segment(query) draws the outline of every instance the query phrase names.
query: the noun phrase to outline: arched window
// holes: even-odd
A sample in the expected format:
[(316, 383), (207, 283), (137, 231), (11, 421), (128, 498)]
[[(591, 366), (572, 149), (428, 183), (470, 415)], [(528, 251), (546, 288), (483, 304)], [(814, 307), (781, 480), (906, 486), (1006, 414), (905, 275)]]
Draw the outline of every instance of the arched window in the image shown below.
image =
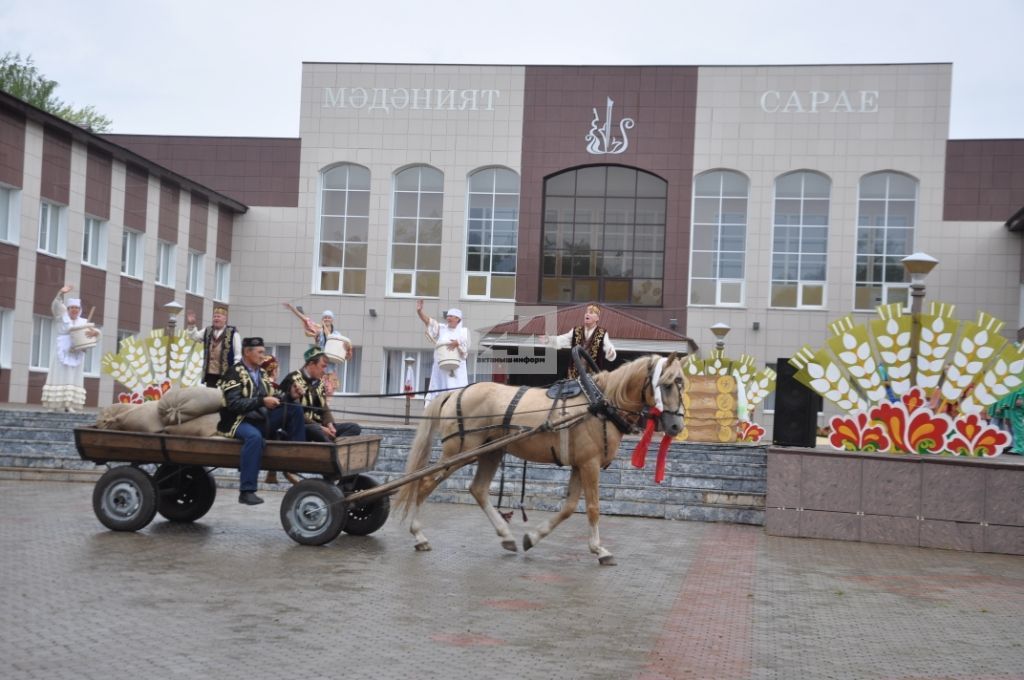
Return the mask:
[(320, 226), (318, 237), (319, 249), (317, 260), (318, 293), (366, 294), (367, 245), (369, 224), (370, 173), (365, 167), (349, 164), (341, 164), (323, 171), (321, 175)]
[(859, 186), (855, 297), (854, 308), (860, 310), (870, 310), (881, 304), (898, 302), (906, 305), (908, 300), (908, 284), (901, 260), (914, 252), (914, 229), (916, 222), (917, 180), (905, 174), (887, 171), (863, 175)]
[(825, 175), (808, 171), (796, 171), (778, 177), (775, 184), (772, 263), (771, 306), (795, 308), (822, 308), (825, 304), (826, 266), (831, 182)]
[(745, 245), (749, 181), (745, 176), (737, 172), (725, 170), (716, 170), (700, 174), (695, 178), (690, 277), (690, 303), (694, 305), (743, 305), (745, 297), (744, 283)]
[(652, 174), (623, 166), (591, 166), (568, 171), (549, 177), (545, 182), (541, 297), (543, 302), (577, 302), (598, 301), (614, 304), (657, 306), (662, 305), (665, 237), (667, 182)]
[(488, 168), (472, 173), (469, 178), (466, 263), (463, 290), (464, 296), (497, 299), (515, 299), (515, 284), (519, 191), (519, 176), (513, 171), (502, 168)]
[(439, 296), (442, 233), (443, 175), (439, 170), (428, 166), (416, 166), (398, 172), (394, 179), (393, 213), (388, 294), (399, 295), (435, 297)]

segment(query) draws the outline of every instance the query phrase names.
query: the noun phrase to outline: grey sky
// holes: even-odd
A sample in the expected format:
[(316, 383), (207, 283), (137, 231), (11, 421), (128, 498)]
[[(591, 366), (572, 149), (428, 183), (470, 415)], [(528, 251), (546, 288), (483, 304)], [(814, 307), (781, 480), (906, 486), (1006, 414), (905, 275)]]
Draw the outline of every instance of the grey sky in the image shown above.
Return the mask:
[(0, 50), (31, 54), (42, 72), (59, 83), (58, 96), (77, 105), (91, 105), (114, 120), (115, 133), (298, 136), (301, 61), (535, 64), (774, 64), (948, 62), (954, 63), (950, 138), (1024, 138), (1024, 60), (1019, 49), (1019, 32), (1024, 23), (1024, 0), (603, 0), (416, 0), (351, 1), (163, 0), (6, 0), (0, 7)]

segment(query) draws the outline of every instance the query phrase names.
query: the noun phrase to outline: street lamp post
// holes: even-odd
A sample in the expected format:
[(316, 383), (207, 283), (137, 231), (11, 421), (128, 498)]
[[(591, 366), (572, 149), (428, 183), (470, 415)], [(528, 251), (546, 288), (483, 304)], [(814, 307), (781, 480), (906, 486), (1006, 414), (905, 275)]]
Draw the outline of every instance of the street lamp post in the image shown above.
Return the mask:
[(724, 323), (720, 322), (711, 326), (710, 329), (713, 334), (716, 338), (715, 349), (720, 352), (724, 350), (724, 340), (726, 336), (730, 331), (731, 327)]
[(911, 369), (909, 377), (911, 387), (916, 381), (918, 350), (921, 327), (920, 317), (922, 313), (925, 290), (924, 280), (928, 273), (940, 262), (935, 258), (923, 252), (916, 252), (900, 260), (911, 279), (910, 291), (911, 299), (911, 311), (912, 325), (910, 343), (911, 351), (910, 355)]
[(175, 301), (171, 301), (163, 306), (169, 315), (167, 326), (167, 332), (168, 336), (173, 337), (176, 335), (176, 316), (183, 310), (183, 306)]

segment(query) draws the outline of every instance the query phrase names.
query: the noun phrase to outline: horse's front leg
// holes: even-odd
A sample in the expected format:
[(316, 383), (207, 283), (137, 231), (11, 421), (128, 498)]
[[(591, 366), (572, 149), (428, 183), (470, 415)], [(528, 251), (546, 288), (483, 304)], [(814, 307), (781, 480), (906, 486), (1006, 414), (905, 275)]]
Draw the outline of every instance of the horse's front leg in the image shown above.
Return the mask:
[(482, 456), (478, 459), (478, 467), (469, 489), (470, 492), (492, 524), (501, 540), (501, 546), (505, 549), (513, 552), (517, 552), (517, 544), (509, 529), (508, 524), (492, 504), (489, 495), (490, 485), (503, 455), (500, 451)]
[(574, 466), (571, 471), (566, 498), (557, 515), (543, 522), (536, 528), (527, 532), (523, 538), (523, 544), (524, 550), (529, 550), (538, 543), (574, 512), (580, 496), (581, 489), (579, 471)]
[(418, 551), (428, 551), (432, 549), (423, 531), (423, 526), (419, 519), (419, 515), (422, 505), (433, 491), (450, 476), (467, 463), (451, 467), (446, 470), (411, 483), (419, 485), (414, 500), (409, 511), (410, 520), (409, 529), (415, 540), (414, 548)]
[(599, 530), (600, 509), (599, 504), (599, 486), (600, 468), (596, 459), (592, 459), (579, 467), (585, 500), (586, 509), (590, 530), (590, 536), (588, 545), (591, 552), (598, 556), (600, 565), (611, 566), (616, 564), (613, 554), (601, 545)]

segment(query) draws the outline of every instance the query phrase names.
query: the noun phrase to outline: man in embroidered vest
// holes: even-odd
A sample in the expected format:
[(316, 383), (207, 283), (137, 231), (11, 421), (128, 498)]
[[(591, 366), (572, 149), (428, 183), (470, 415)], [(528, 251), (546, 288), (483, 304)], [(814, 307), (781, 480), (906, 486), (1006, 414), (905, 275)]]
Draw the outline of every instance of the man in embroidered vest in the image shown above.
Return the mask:
[(307, 441), (320, 442), (331, 442), (337, 437), (360, 435), (361, 427), (355, 423), (336, 423), (329, 407), (326, 387), (323, 378), (329, 366), (329, 360), (321, 348), (313, 346), (304, 353), (304, 367), (286, 375), (281, 382), (281, 390), (287, 395), (296, 395), (304, 413), (305, 431)]
[(286, 440), (300, 442), (305, 441), (305, 431), (300, 410), (296, 404), (282, 403), (282, 397), (276, 394), (270, 378), (261, 366), (266, 357), (262, 338), (255, 337), (242, 340), (241, 362), (230, 366), (218, 383), (223, 395), (217, 434), (242, 440), (240, 471), (240, 503), (251, 505), (263, 504), (263, 499), (256, 495), (257, 481), (266, 440), (271, 433), (278, 434), (283, 430)]
[[(553, 338), (553, 346), (558, 349), (569, 349), (578, 345), (582, 346), (602, 371), (606, 368), (605, 363), (614, 361), (618, 355), (605, 328), (598, 326), (600, 317), (600, 310), (597, 305), (591, 304), (586, 307), (583, 326), (578, 326), (567, 332)], [(570, 362), (568, 373), (570, 379), (579, 377), (574, 363)], [(541, 343), (549, 344), (547, 336), (541, 336)]]
[(227, 324), (228, 309), (222, 305), (216, 305), (213, 310), (211, 325), (203, 330), (196, 329), (196, 315), (189, 310), (186, 314), (186, 336), (193, 340), (204, 344), (204, 383), (209, 387), (216, 387), (219, 380), (227, 373), (228, 369), (240, 361), (242, 353), (241, 337), (236, 328)]

